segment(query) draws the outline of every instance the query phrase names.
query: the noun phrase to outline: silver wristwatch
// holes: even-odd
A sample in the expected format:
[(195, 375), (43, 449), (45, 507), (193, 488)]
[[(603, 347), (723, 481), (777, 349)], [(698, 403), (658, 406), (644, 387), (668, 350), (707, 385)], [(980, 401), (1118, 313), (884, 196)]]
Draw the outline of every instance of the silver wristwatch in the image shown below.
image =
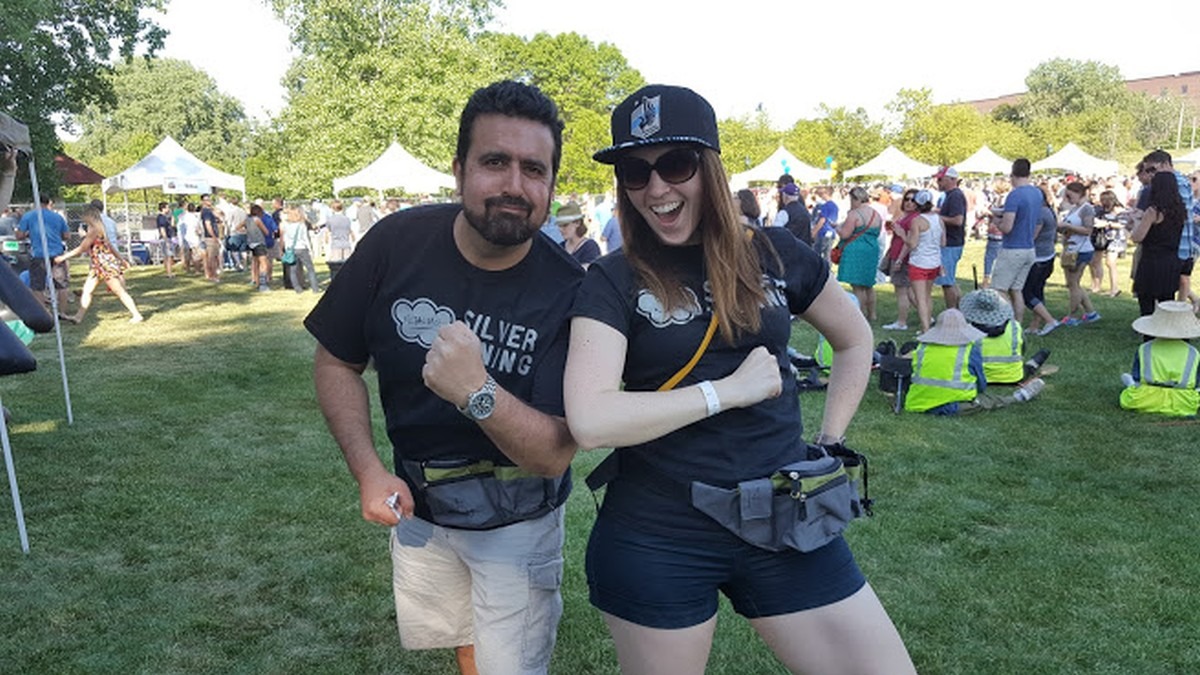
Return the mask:
[(486, 419), (494, 412), (496, 401), (495, 394), (497, 386), (496, 381), (489, 373), (481, 388), (469, 395), (465, 406), (459, 408), (459, 411), (469, 418), (478, 421)]

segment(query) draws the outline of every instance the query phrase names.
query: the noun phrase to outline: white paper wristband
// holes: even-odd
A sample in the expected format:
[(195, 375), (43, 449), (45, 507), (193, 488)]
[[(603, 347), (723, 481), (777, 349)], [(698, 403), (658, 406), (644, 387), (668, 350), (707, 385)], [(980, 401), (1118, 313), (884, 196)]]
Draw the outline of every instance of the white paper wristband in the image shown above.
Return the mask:
[(721, 403), (717, 393), (711, 381), (705, 381), (699, 382), (698, 386), (704, 397), (707, 409), (707, 416), (710, 417), (721, 412)]

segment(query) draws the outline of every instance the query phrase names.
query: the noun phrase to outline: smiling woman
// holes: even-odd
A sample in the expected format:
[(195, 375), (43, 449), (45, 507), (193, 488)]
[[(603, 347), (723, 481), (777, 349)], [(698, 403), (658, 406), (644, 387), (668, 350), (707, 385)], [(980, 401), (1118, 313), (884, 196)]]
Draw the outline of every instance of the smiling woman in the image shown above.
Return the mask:
[[(715, 114), (708, 102), (690, 89), (652, 84), (629, 97), (612, 112), (613, 145), (595, 154), (597, 161), (615, 165), (624, 247), (592, 263), (576, 300), (564, 386), (564, 402), (571, 433), (582, 446), (616, 448), (593, 477), (609, 485), (587, 549), (587, 572), (592, 604), (600, 609), (614, 639), (622, 672), (641, 673), (668, 669), (679, 674), (705, 672), (721, 591), (791, 672), (914, 672), (903, 643), (839, 533), (847, 522), (812, 502), (801, 517), (774, 496), (768, 477), (792, 463), (828, 456), (824, 447), (806, 445), (786, 353), (793, 315), (799, 315), (824, 334), (836, 353), (819, 442), (836, 450), (864, 391), (870, 369), (872, 333), (830, 274), (829, 265), (784, 228), (751, 229), (741, 224), (722, 164)], [(826, 536), (804, 543), (788, 537), (764, 542), (710, 500), (735, 492), (758, 485), (760, 515), (779, 533), (793, 533), (812, 517)], [(854, 513), (854, 496), (829, 494), (839, 514)], [(869, 633), (875, 644), (850, 654), (839, 647)]]

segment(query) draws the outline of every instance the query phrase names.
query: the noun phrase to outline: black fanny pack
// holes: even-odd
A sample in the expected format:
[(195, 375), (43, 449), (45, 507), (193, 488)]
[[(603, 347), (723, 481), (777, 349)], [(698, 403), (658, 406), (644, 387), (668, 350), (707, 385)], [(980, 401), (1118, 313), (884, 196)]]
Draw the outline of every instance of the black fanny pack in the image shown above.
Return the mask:
[(442, 526), (463, 529), (486, 530), (540, 517), (560, 505), (565, 496), (561, 494), (564, 480), (569, 480), (570, 472), (555, 478), (542, 477), (515, 466), (500, 465), (488, 460), (466, 459), (440, 459), (421, 461), (403, 460), (403, 469), (420, 491), (429, 510), (433, 522)]

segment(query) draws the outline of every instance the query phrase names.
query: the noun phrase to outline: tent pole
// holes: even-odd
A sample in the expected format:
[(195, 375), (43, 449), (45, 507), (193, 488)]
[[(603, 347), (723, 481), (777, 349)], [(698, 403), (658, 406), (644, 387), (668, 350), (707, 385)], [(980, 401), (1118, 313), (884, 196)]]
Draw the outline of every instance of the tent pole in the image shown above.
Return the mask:
[(7, 422), (0, 418), (0, 438), (2, 442), (4, 458), (12, 497), (14, 511), (17, 522), (20, 542), (24, 553), (28, 554), (30, 549), (22, 505), (20, 499), (17, 480), (7, 427)]
[(28, 163), (32, 190), (35, 205), (38, 205), (37, 216), (42, 244), (46, 278), (44, 287), (50, 292), (52, 311), (54, 317), (56, 338), (62, 379), (68, 424), (73, 425), (73, 417), (62, 337), (61, 324), (59, 317), (58, 293), (54, 286), (52, 274), (52, 262), (48, 252), (46, 233), (40, 198), (40, 193), (37, 178), (35, 162), (31, 155)]

